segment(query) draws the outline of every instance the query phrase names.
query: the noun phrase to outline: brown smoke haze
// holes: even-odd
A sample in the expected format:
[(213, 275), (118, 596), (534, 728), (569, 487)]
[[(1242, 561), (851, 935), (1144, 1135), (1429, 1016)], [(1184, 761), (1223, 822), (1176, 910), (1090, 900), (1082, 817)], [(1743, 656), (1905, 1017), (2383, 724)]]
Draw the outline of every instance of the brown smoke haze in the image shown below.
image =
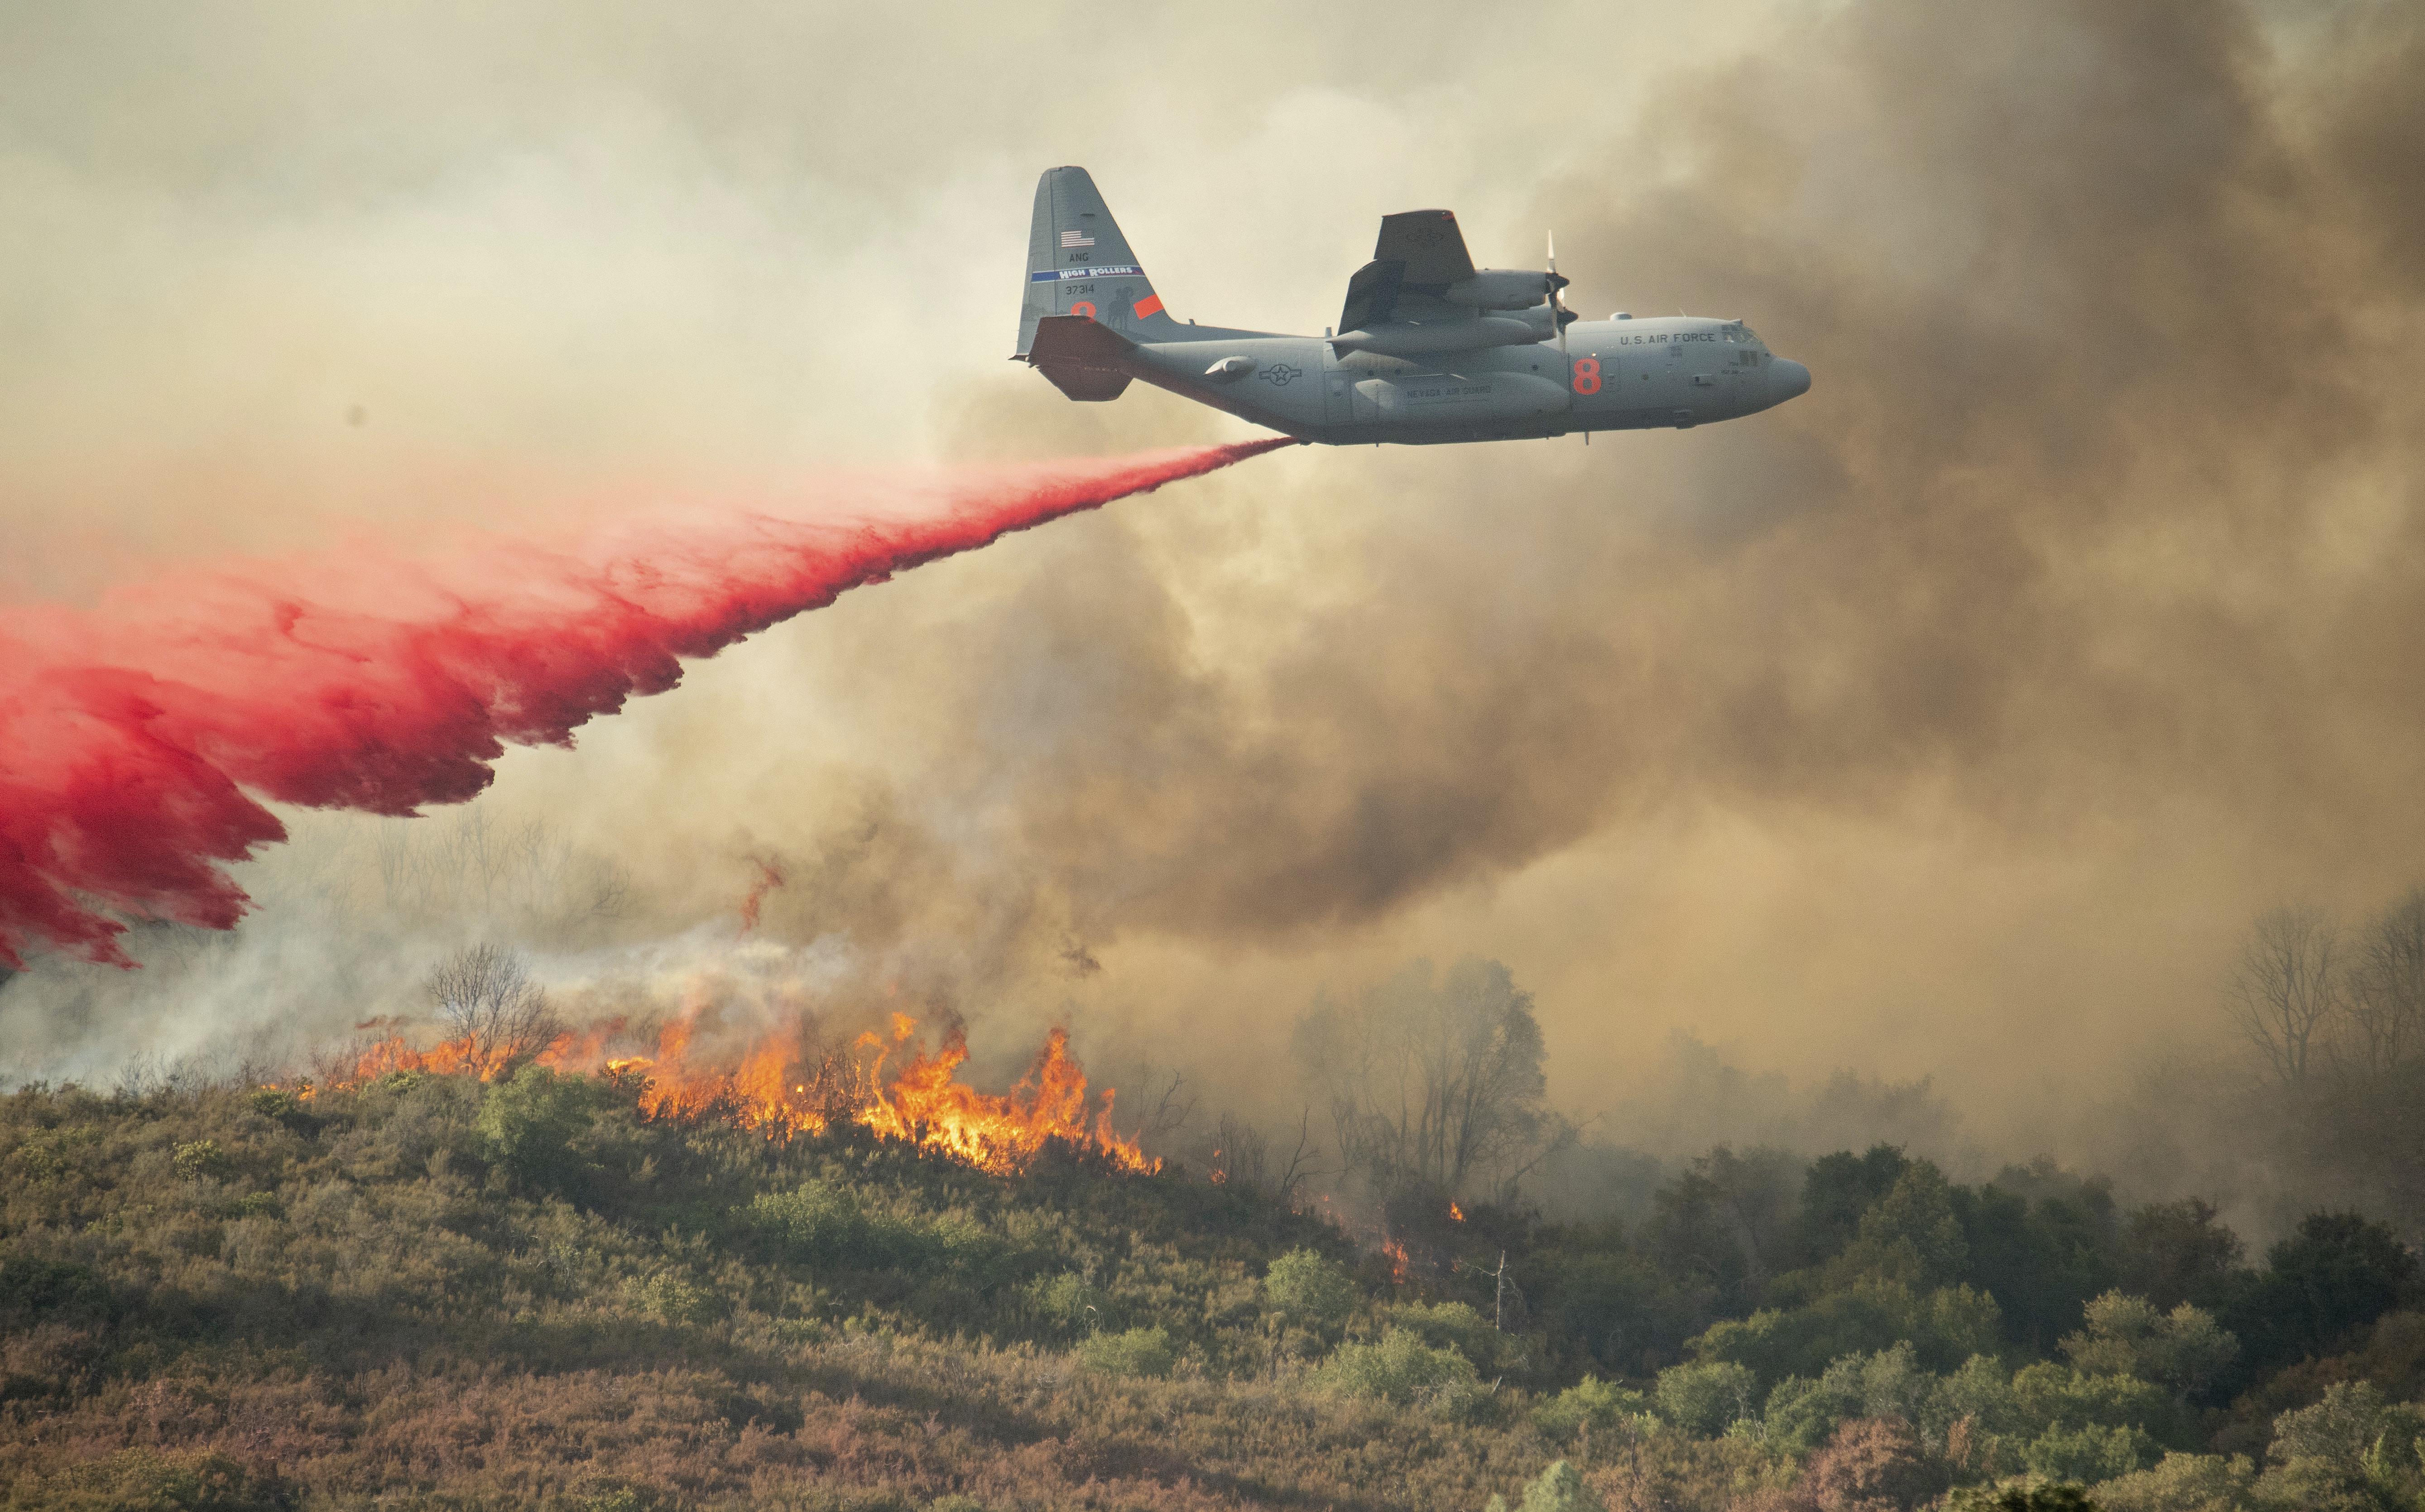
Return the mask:
[[(1579, 310), (1738, 315), (1816, 374), (1811, 394), (1767, 415), (1693, 431), (1463, 448), (1298, 450), (926, 569), (770, 633), (561, 751), (517, 753), (472, 820), (319, 821), (248, 875), (263, 907), (236, 942), (174, 941), (135, 979), (51, 965), (0, 995), (32, 1071), (87, 1073), (140, 1039), (181, 1054), (222, 1033), (339, 1028), (406, 1001), (432, 949), (506, 926), (569, 989), (704, 970), (838, 1005), (906, 998), (967, 1015), (979, 1058), (1024, 1054), (1036, 1020), (1071, 1015), (1082, 1051), (1189, 1068), (1222, 1097), (1268, 1109), (1295, 1096), (1275, 1063), (1306, 1003), (1425, 957), (1496, 957), (1538, 998), (1556, 1102), (1586, 1118), (1667, 1077), (1676, 1030), (1805, 1086), (1839, 1068), (1932, 1082), (1983, 1149), (2137, 1160), (2150, 1188), (2194, 1180), (2088, 1110), (2228, 1039), (2219, 990), (2250, 918), (2287, 900), (2364, 913), (2425, 877), (2425, 21), (2414, 6), (1866, 2), (1697, 15), (1550, 5), (1495, 13), (1505, 48), (1473, 48), (1469, 7), (1246, 8), (1106, 19), (1091, 8), (585, 7), (293, 12), (280, 19), (25, 7), (0, 71), (1, 587), (72, 599), (149, 561), (485, 518), (712, 479), (724, 488), (905, 460), (1114, 450), (1234, 435), (1235, 423), (1154, 392), (1081, 407), (1005, 362), (1035, 173), (1087, 165), (1177, 315), (1311, 333), (1328, 322), (1382, 212), (1452, 205), (1486, 265), (1531, 266), (1553, 225)], [(746, 946), (735, 919), (764, 858), (784, 871)]]

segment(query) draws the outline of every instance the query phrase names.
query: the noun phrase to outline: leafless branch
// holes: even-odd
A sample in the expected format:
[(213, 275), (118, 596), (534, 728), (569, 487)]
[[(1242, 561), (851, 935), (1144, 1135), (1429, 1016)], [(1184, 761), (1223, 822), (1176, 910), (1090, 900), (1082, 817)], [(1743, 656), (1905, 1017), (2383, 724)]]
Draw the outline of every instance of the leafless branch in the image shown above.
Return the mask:
[(473, 1062), (487, 1077), (504, 1076), (538, 1054), (561, 1033), (561, 1026), (550, 1009), (544, 989), (530, 978), (526, 961), (519, 953), (484, 942), (462, 950), (432, 971), (426, 986), (451, 1037), (464, 1041)]
[(2283, 1083), (2293, 1086), (2305, 1081), (2344, 1005), (2343, 951), (2337, 929), (2325, 916), (2310, 909), (2281, 909), (2260, 917), (2253, 927), (2230, 984), (2229, 1000), (2240, 1028)]

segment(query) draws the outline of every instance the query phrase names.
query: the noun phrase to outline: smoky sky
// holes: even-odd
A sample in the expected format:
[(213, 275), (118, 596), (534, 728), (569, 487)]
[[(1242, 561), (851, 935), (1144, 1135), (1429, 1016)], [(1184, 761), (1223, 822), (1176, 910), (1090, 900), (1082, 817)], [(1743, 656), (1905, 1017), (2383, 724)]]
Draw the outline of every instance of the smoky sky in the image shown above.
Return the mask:
[[(1297, 451), (913, 573), (761, 637), (563, 751), (513, 757), (482, 808), (629, 880), (629, 907), (569, 934), (532, 909), (526, 932), (563, 958), (726, 932), (762, 857), (782, 861), (760, 939), (814, 953), (821, 992), (912, 994), (986, 1023), (1071, 1014), (1103, 1047), (1160, 1044), (1247, 1085), (1317, 988), (1373, 980), (1412, 956), (1500, 957), (1538, 999), (1560, 1103), (1588, 1113), (1681, 1026), (1762, 1070), (1933, 1074), (1979, 1118), (2023, 1125), (2152, 1045), (2211, 1035), (2229, 941), (2256, 910), (2289, 898), (2363, 909), (2418, 876), (2425, 616), (2417, 340), (2425, 288), (2425, 31), (2412, 7), (1864, 2), (1671, 20), (1577, 5), (1507, 14), (1505, 54), (1457, 43), (1463, 8), (1100, 20), (1079, 7), (1020, 14), (537, 8), (430, 22), (371, 7), (217, 25), (104, 8), (23, 12), (0, 125), (9, 354), (0, 358), (0, 424), (23, 462), (0, 491), (9, 592), (74, 597), (148, 562), (695, 485), (784, 487), (824, 469), (1224, 439), (1236, 423), (1153, 392), (1082, 407), (1005, 362), (1034, 174), (1085, 163), (1176, 315), (1311, 332), (1329, 321), (1381, 212), (1454, 207), (1481, 262), (1529, 266), (1552, 226), (1582, 312), (1738, 315), (1816, 375), (1811, 394), (1764, 416), (1693, 430), (1474, 447)], [(400, 924), (388, 891), (360, 889), (385, 953), (344, 981), (293, 965), (301, 907), (270, 856), (253, 934), (323, 1021), (479, 916)], [(78, 1027), (194, 1022), (165, 992), (77, 979)]]

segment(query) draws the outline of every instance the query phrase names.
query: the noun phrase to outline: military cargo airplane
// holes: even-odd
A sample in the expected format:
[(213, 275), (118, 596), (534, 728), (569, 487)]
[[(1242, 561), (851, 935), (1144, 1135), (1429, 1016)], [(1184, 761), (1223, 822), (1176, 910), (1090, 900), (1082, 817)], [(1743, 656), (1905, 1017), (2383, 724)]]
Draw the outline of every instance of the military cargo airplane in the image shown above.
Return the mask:
[(1582, 321), (1564, 305), (1551, 240), (1546, 271), (1474, 268), (1453, 212), (1422, 209), (1384, 217), (1373, 259), (1352, 276), (1339, 327), (1319, 339), (1182, 323), (1169, 315), (1085, 169), (1068, 166), (1045, 171), (1036, 189), (1018, 352), (1072, 400), (1110, 401), (1136, 378), (1308, 442), (1340, 444), (1476, 442), (1645, 428), (1684, 427), (1759, 412), (1808, 391), (1808, 368), (1773, 354), (1742, 321), (1678, 316)]

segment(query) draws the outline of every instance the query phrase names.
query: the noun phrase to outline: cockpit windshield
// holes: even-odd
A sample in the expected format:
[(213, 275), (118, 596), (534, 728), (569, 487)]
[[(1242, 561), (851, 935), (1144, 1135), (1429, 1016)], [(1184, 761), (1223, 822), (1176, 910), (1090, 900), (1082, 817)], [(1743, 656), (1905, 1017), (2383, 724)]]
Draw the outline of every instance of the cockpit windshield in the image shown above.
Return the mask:
[(1736, 323), (1733, 339), (1738, 342), (1758, 347), (1763, 345), (1755, 332), (1745, 324)]

